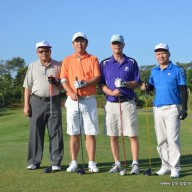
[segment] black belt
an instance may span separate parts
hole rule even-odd
[[[124,99],[120,99],[120,103],[127,102],[131,101],[132,100],[134,99],[130,99],[126,98]],[[119,103],[119,100],[115,101],[112,101],[112,103]]]
[[[34,94],[30,95],[33,96],[43,101],[48,102],[50,101],[50,97],[41,97]],[[57,96],[52,96],[52,99],[54,99],[58,97],[60,95],[55,95]]]

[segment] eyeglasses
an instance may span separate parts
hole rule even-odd
[[[45,54],[50,52],[50,50],[48,49],[44,50],[38,50],[38,53],[41,54],[45,53]]]

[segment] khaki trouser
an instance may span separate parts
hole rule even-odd
[[[165,167],[169,169],[175,168],[179,169],[180,167],[180,126],[179,113],[180,109],[179,105],[167,105],[169,106],[158,107],[154,107],[153,109],[154,115],[155,127],[157,142],[157,150],[162,162],[162,167]]]

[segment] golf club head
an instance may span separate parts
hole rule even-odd
[[[44,173],[52,173],[52,166],[48,167],[44,169]]]
[[[125,168],[123,169],[119,172],[120,177],[121,176],[124,176],[126,173],[126,168]]]
[[[85,174],[85,169],[83,168],[79,168],[81,169],[77,170],[77,173],[80,174]]]
[[[143,175],[147,176],[151,176],[152,175],[152,171],[151,168],[149,168],[145,171],[144,171]]]

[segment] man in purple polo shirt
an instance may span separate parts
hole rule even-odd
[[[119,158],[119,144],[118,140],[121,135],[129,137],[131,145],[132,158],[133,160],[131,167],[132,167],[131,174],[139,174],[138,159],[139,148],[138,135],[138,128],[137,111],[134,99],[135,97],[134,89],[139,87],[141,81],[140,78],[137,62],[133,59],[123,54],[123,49],[125,45],[123,36],[118,34],[114,34],[111,38],[111,48],[113,52],[112,56],[102,61],[100,65],[101,72],[102,78],[101,76],[100,88],[106,95],[106,103],[105,110],[106,114],[105,129],[105,134],[110,136],[110,140],[111,148],[113,156],[115,163],[109,171],[111,173],[121,172],[121,164]],[[121,128],[121,114],[122,116],[122,122],[123,126]],[[120,109],[119,105],[121,105],[122,113],[120,113]]]

